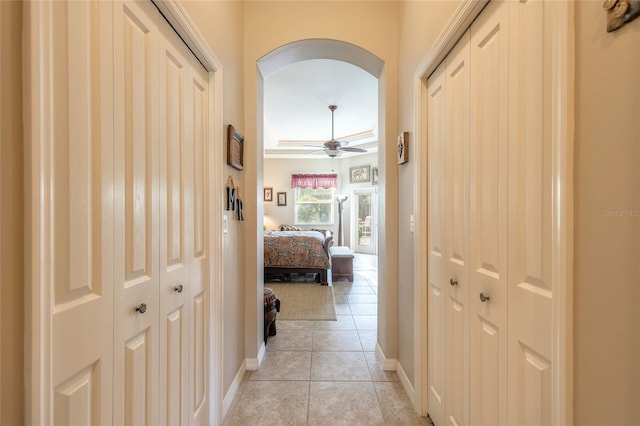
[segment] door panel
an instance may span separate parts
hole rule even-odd
[[[445,204],[446,120],[445,71],[443,63],[428,80],[428,185],[429,189],[428,230],[429,275],[428,304],[428,372],[428,413],[435,424],[445,424],[445,406],[446,390],[445,385],[446,355],[445,324],[446,300],[444,279],[445,269]]]
[[[446,193],[445,197],[446,237],[445,273],[443,286],[446,290],[446,372],[447,394],[445,407],[447,424],[458,425],[468,424],[469,414],[469,249],[469,60],[469,32],[467,32],[446,59]]]
[[[192,248],[188,251],[188,257],[191,261],[189,272],[189,293],[191,309],[191,337],[189,350],[191,355],[189,376],[190,402],[189,420],[190,424],[208,425],[209,412],[208,380],[209,362],[208,349],[209,345],[208,334],[209,310],[207,301],[208,293],[209,271],[208,267],[209,255],[206,244],[206,237],[209,227],[205,211],[208,200],[207,177],[205,162],[208,157],[208,129],[205,124],[209,113],[208,106],[209,93],[206,72],[191,55],[190,60],[190,78],[189,82],[191,95],[190,103],[191,131],[189,138],[191,142],[191,165],[193,187],[191,199],[193,215],[192,224],[188,229],[191,234],[190,240]]]
[[[166,361],[162,365],[160,375],[167,378],[161,381],[166,391],[164,402],[165,404],[165,413],[160,413],[161,419],[166,414],[166,424],[178,425],[183,422],[185,404],[184,392],[186,385],[185,379],[186,377],[185,370],[187,358],[185,342],[187,338],[184,331],[187,329],[185,316],[182,307],[170,313],[166,317],[166,322],[163,327],[166,334],[164,342],[165,344],[161,346],[161,354],[166,353]]]
[[[508,3],[491,2],[471,27],[471,103],[470,186],[470,214],[470,325],[471,331],[470,364],[470,424],[507,425],[507,201],[508,107],[508,37]],[[481,300],[481,294],[490,298]]]
[[[159,254],[158,138],[159,129],[157,100],[155,96],[159,89],[156,71],[159,67],[157,31],[151,17],[156,11],[149,2],[115,2],[114,7],[115,74],[114,78],[115,118],[115,186],[116,190],[115,253],[116,286],[115,290],[114,397],[114,422],[118,424],[158,424],[158,382]]]
[[[95,364],[93,364],[65,382],[57,387],[54,392],[54,424],[59,425],[69,425],[92,424],[99,423],[100,410],[98,400],[94,395],[100,395],[101,390],[100,387],[99,367]]]
[[[150,424],[152,402],[151,400],[151,393],[147,388],[150,384],[150,375],[154,374],[148,362],[152,355],[150,352],[152,346],[149,341],[148,330],[147,329],[124,344],[124,370],[125,374],[124,389],[124,416],[126,425],[139,425]]]
[[[187,228],[191,226],[190,202],[192,191],[192,181],[189,174],[191,153],[187,137],[188,107],[188,83],[190,76],[188,59],[183,55],[186,48],[170,28],[162,28],[162,34],[166,41],[162,44],[160,58],[162,65],[158,71],[161,90],[157,97],[162,127],[159,146],[160,175],[160,320],[160,388],[162,392],[160,398],[164,408],[160,411],[160,424],[188,424],[187,410],[188,398],[189,326],[188,301],[190,260],[187,254],[189,241]]]
[[[544,63],[550,63],[550,43],[544,32],[552,30],[545,19],[550,12],[542,1],[524,1],[510,5],[510,18],[513,24],[510,37],[514,40],[510,48],[510,101],[512,105],[526,104],[527,108],[513,108],[510,112],[509,197],[509,352],[514,355],[509,358],[509,422],[513,424],[550,424],[551,406],[552,310],[551,305],[553,296],[551,254],[553,229],[551,224],[552,198],[551,130],[551,92],[549,71],[545,70]]]
[[[167,130],[160,135],[161,207],[160,223],[160,297],[162,325],[160,332],[160,373],[161,389],[166,390],[161,398],[167,409],[160,413],[161,423],[170,423],[173,418],[180,419],[178,424],[206,424],[208,420],[206,377],[208,366],[206,326],[208,319],[206,304],[208,278],[206,241],[207,223],[205,214],[207,181],[206,164],[208,130],[206,126],[208,115],[208,75],[174,32],[168,26],[159,26],[163,39],[161,60],[164,64],[160,71],[160,88],[159,98],[161,121]],[[179,381],[181,386],[171,386],[171,381]]]
[[[193,393],[191,398],[192,414],[191,422],[199,424],[207,424],[206,410],[207,392],[207,382],[206,378],[207,364],[207,358],[206,354],[207,342],[206,332],[207,328],[207,311],[206,294],[204,292],[193,298],[193,322],[194,324],[192,329],[193,337],[192,351],[193,355],[191,362],[192,377],[191,388]]]
[[[354,190],[353,195],[352,209],[355,211],[351,225],[352,233],[352,239],[355,243],[355,251],[359,253],[377,254],[377,188],[362,189]]]
[[[52,237],[50,250],[52,269],[51,368],[52,376],[50,384],[53,394],[53,420],[58,424],[111,423],[112,384],[111,380],[113,356],[111,346],[113,335],[112,309],[113,299],[113,206],[111,181],[113,172],[112,130],[113,122],[111,92],[110,87],[113,59],[99,47],[111,47],[111,9],[100,3],[70,2],[51,4],[52,79],[55,83],[52,88],[51,98],[52,104],[50,121],[52,125],[51,152],[51,185],[47,189],[52,200]],[[76,38],[70,28],[80,29],[86,37]]]

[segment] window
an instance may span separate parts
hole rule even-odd
[[[294,225],[334,225],[334,198],[335,188],[298,188],[295,188],[295,212]]]

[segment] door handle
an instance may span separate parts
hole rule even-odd
[[[481,292],[479,296],[481,302],[486,302],[490,300],[490,296],[489,295],[482,292]]]
[[[135,311],[141,313],[139,314],[143,314],[146,312],[147,308],[147,304],[145,303],[141,303],[135,307]]]
[[[451,278],[450,281],[449,280],[451,286],[456,286],[458,284],[458,280],[454,278]]]
[[[178,293],[182,293],[183,291],[183,285],[181,284],[179,284],[174,287],[174,291]]]

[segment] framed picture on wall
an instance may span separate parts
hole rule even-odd
[[[267,202],[272,202],[273,200],[273,188],[271,187],[265,187],[264,190],[264,201]]]
[[[369,164],[364,166],[358,166],[349,168],[350,183],[361,183],[370,181],[370,168]]]
[[[244,136],[239,132],[231,125],[228,125],[227,140],[227,164],[239,170],[243,170],[243,148]]]
[[[402,132],[398,137],[397,149],[398,159],[398,164],[403,164],[408,162],[409,160],[408,150],[409,134],[408,132]]]
[[[373,185],[377,185],[378,183],[378,169],[379,168],[376,167],[372,168],[371,184]]]
[[[287,193],[285,192],[278,192],[277,195],[277,205],[280,206],[286,206],[287,204]]]

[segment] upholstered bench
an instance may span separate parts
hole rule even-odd
[[[353,260],[354,256],[348,247],[342,246],[331,246],[329,250],[331,261],[332,280],[335,281],[345,277],[348,281],[353,282]]]

